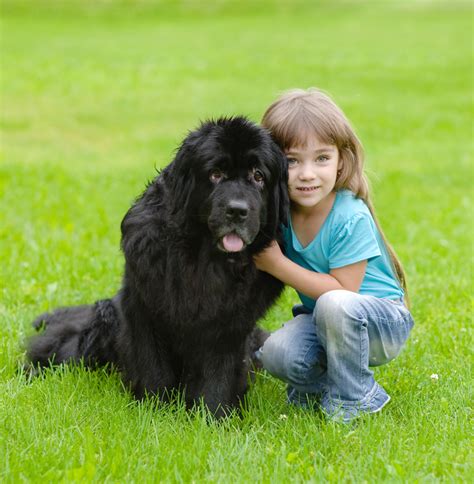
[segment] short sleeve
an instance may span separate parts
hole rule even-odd
[[[329,262],[329,268],[333,269],[342,267],[359,262],[363,260],[367,260],[381,255],[381,251],[378,243],[374,225],[368,213],[357,213],[342,226],[335,234],[330,245]]]

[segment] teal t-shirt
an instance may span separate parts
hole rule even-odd
[[[313,271],[321,273],[329,273],[331,269],[339,268],[364,260],[368,261],[364,278],[359,291],[363,295],[370,295],[381,298],[398,299],[403,298],[403,291],[393,271],[390,258],[373,218],[367,206],[363,200],[359,199],[349,190],[342,190],[337,192],[333,206],[316,237],[306,247],[302,246],[293,230],[290,217],[288,227],[283,227],[283,233],[286,256],[299,265]],[[316,301],[298,292],[303,305],[312,311]]]

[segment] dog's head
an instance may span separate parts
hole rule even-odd
[[[234,254],[248,249],[252,253],[258,252],[276,237],[279,224],[286,223],[288,204],[286,159],[267,131],[242,117],[233,117],[204,122],[199,128],[188,135],[180,147],[174,160],[165,172],[167,183],[171,191],[173,214],[188,224],[206,226],[216,250]]]

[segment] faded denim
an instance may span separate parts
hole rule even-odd
[[[362,295],[344,290],[336,290],[325,293],[318,299],[313,313],[304,312],[304,306],[294,307],[294,318],[270,336],[257,353],[265,369],[274,376],[288,383],[288,398],[290,402],[304,406],[318,401],[324,412],[331,418],[348,422],[363,412],[373,413],[381,410],[391,398],[375,380],[370,366],[378,366],[389,362],[398,355],[408,337],[414,322],[410,312],[402,302]]]

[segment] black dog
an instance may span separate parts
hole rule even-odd
[[[122,222],[122,246],[126,262],[122,288],[114,298],[100,301],[92,305],[64,308],[39,316],[33,324],[37,328],[45,326],[45,332],[29,341],[28,357],[35,366],[83,359],[90,366],[111,363],[117,367],[137,398],[148,392],[165,397],[171,389],[183,389],[188,407],[201,397],[213,413],[220,417],[238,404],[246,391],[250,352],[263,342],[264,332],[254,326],[282,291],[282,284],[267,274],[257,270],[252,257],[279,236],[279,223],[284,223],[288,205],[286,182],[286,159],[268,133],[242,117],[206,122],[186,137],[173,161],[149,186],[128,212]]]

